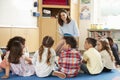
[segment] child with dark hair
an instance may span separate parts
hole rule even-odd
[[[86,38],[85,42],[84,47],[86,50],[83,55],[83,65],[82,63],[81,68],[85,73],[90,74],[98,74],[102,72],[103,68],[103,66],[101,56],[99,52],[95,49],[96,44],[96,40],[92,38]]]
[[[75,38],[71,36],[66,36],[65,38],[64,36],[65,44],[63,45],[63,49],[59,55],[58,66],[59,66],[59,70],[57,70],[65,74],[67,78],[68,77],[74,77],[78,75],[80,69],[81,57],[80,53],[76,50],[77,46],[77,42]]]
[[[58,43],[56,46],[55,50],[57,55],[59,55],[62,50],[63,50],[63,46],[65,43],[65,39],[64,38],[69,36],[69,37],[73,35],[66,33],[65,33],[62,38]]]
[[[7,47],[6,45],[7,49],[6,48],[7,51],[10,50],[12,43],[17,40],[18,41],[19,41],[23,44],[21,45],[25,45],[25,39],[23,37],[19,36],[16,36],[12,38],[8,41]]]
[[[6,69],[6,65],[7,67],[9,62],[8,61],[8,57],[10,53],[10,50],[12,46],[15,41],[19,41],[24,47],[23,52],[26,57],[29,57],[29,52],[26,52],[25,49],[26,49],[25,46],[25,38],[24,38],[20,36],[16,36],[12,38],[8,41],[8,43],[6,47],[6,53],[3,54],[2,57],[3,60],[2,61],[0,64],[0,67],[5,69],[6,70],[5,67]],[[3,76],[2,78],[4,78]],[[5,71],[5,72],[6,72],[7,71]]]
[[[31,64],[31,59],[27,57],[24,55],[23,54],[24,45],[19,41],[14,41],[11,45],[10,52],[8,57],[8,61],[7,65],[5,69],[6,69],[6,73],[5,74],[2,78],[8,78],[9,76],[9,72],[11,68],[12,74],[15,74],[21,76],[30,76],[34,74],[34,68]],[[28,63],[25,63],[26,60]]]
[[[118,45],[115,43],[114,42],[112,38],[111,37],[107,37],[108,40],[112,51],[113,53],[114,58],[115,56],[116,66],[120,66],[120,62],[119,53]]]
[[[12,43],[17,40],[18,41],[20,41],[24,47],[24,51],[23,52],[25,56],[29,57],[29,53],[26,47],[25,42],[26,41],[25,38],[24,38],[20,36],[16,36],[12,38],[8,41],[7,47],[7,51],[9,51],[10,48]]]
[[[20,36],[16,36],[12,38],[8,41],[6,48],[6,52],[5,54],[2,55],[2,59],[4,59],[4,57],[6,54],[7,53],[9,53],[9,51],[13,42],[16,41],[20,41],[22,44],[23,45],[25,46],[25,38],[24,38]],[[29,53],[26,49],[26,47],[24,47],[24,54],[28,57],[29,57]]]
[[[55,60],[56,54],[53,48],[52,47],[54,43],[54,42],[53,38],[49,36],[45,36],[43,39],[42,44],[37,52],[34,54],[32,62],[35,68],[36,75],[39,77],[46,77],[52,75],[54,76],[54,73],[56,77],[57,76],[61,78],[65,76],[64,74],[60,72],[54,71],[55,64]]]

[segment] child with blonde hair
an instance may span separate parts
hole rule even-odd
[[[42,44],[39,49],[38,52],[37,50],[33,57],[32,62],[34,66],[36,74],[38,77],[46,77],[51,75],[60,77],[61,78],[65,76],[64,74],[60,72],[54,71],[55,69],[54,70],[55,66],[55,60],[56,54],[53,48],[52,47],[54,43],[54,42],[53,38],[49,36],[45,36],[43,39]]]
[[[103,71],[108,72],[112,70],[113,69],[115,69],[115,62],[114,57],[110,48],[110,47],[109,43],[107,39],[101,39],[97,41],[97,48],[100,53],[102,60],[104,68]]]

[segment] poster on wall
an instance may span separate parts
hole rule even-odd
[[[81,4],[90,4],[90,0],[81,0]]]
[[[90,8],[87,6],[81,6],[80,15],[80,19],[83,20],[90,20]]]

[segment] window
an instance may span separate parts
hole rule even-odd
[[[120,18],[120,9],[119,4],[120,6],[120,0],[94,0],[93,3],[94,4],[93,9],[93,18],[92,23],[95,24],[102,24],[103,26],[103,28],[114,29],[120,29],[119,26],[120,28],[120,22],[119,24]]]

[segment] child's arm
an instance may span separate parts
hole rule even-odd
[[[82,63],[87,63],[87,61],[83,60],[82,59]]]
[[[25,60],[30,64],[32,64],[32,62],[31,58],[27,57],[25,57]]]
[[[87,63],[88,59],[88,54],[87,56],[84,52],[83,57],[82,63],[83,61],[83,63]]]
[[[0,78],[5,78],[3,79],[8,78],[9,78],[10,68],[10,63],[8,62],[6,67],[5,70],[5,75]]]
[[[39,53],[40,52],[36,51],[33,56],[32,59],[32,64],[35,65],[36,65],[36,62],[38,58],[39,54]]]

